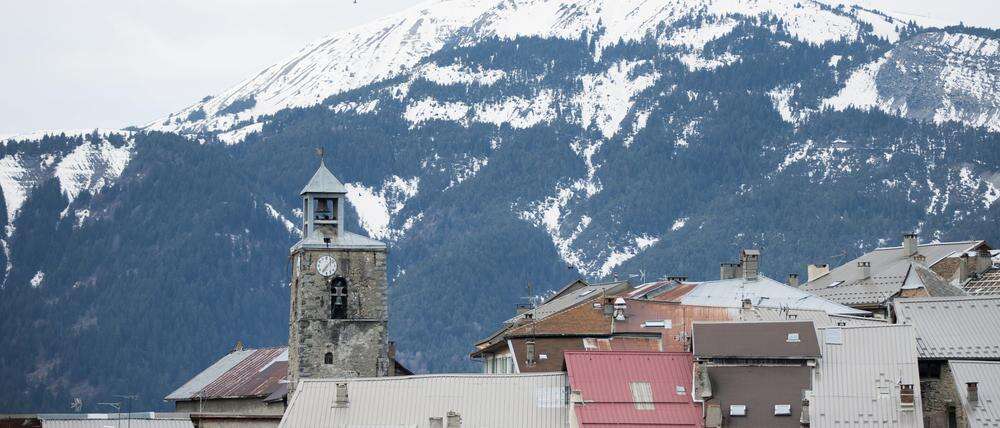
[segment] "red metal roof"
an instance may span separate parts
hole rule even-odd
[[[571,390],[580,392],[584,403],[576,405],[575,412],[581,426],[592,427],[702,427],[701,407],[692,400],[692,355],[687,353],[643,352],[612,352],[566,351],[565,358]],[[644,405],[633,398],[632,383],[648,383],[651,393],[651,401]]]

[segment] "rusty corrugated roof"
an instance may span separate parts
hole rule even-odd
[[[179,401],[202,399],[266,397],[279,388],[279,382],[286,377],[288,368],[287,346],[273,348],[251,349],[230,352],[166,397],[166,400]]]

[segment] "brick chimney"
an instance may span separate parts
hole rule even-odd
[[[966,382],[968,402],[973,403],[978,403],[978,382]]]
[[[976,273],[980,273],[990,268],[993,264],[990,252],[984,245],[977,251],[976,256],[976,262],[974,267],[972,267]]]
[[[738,263],[730,263],[720,263],[720,279],[723,280],[732,279],[736,278]]]
[[[798,287],[800,286],[799,282],[799,278],[797,273],[790,273],[788,276],[788,285],[792,287]]]
[[[807,267],[807,282],[810,282],[829,273],[830,272],[830,268],[828,264],[809,264]]]
[[[903,234],[903,253],[904,257],[909,257],[917,253],[918,249],[918,235],[915,233],[909,232]]]
[[[747,280],[754,281],[758,279],[759,271],[760,251],[755,249],[745,249],[741,251],[741,256],[740,258],[743,271],[743,277]]]
[[[671,276],[667,276],[666,279],[668,281],[683,282],[687,281],[688,277],[687,276],[673,275]]]
[[[871,278],[871,263],[867,261],[860,261],[856,264],[860,272],[861,272],[862,278]]]

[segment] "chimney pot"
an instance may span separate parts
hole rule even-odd
[[[969,403],[974,403],[978,402],[978,382],[966,382],[968,399]]]
[[[871,277],[871,266],[870,262],[866,261],[858,261],[857,265],[862,274],[862,278],[867,278]]]
[[[336,392],[335,405],[338,407],[346,407],[349,401],[348,398],[348,383],[336,383]]]
[[[799,281],[798,274],[794,273],[790,273],[788,276],[788,285],[792,287],[799,287]]]
[[[447,414],[447,428],[460,428],[462,425],[461,415],[458,412],[450,411]]]
[[[687,281],[688,277],[686,276],[682,276],[676,275],[674,276],[668,276],[666,279],[669,281],[683,282]]]
[[[741,265],[743,272],[743,277],[748,280],[752,281],[758,279],[759,269],[759,262],[760,254],[759,250],[753,249],[745,249],[741,251]]]
[[[903,234],[903,252],[905,257],[909,257],[917,253],[918,249],[918,235],[915,233],[909,232]]]
[[[751,299],[747,298],[745,298],[744,300],[743,298],[741,305],[742,309],[752,309],[752,303]]]

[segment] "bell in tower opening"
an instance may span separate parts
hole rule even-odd
[[[300,378],[376,377],[390,374],[394,366],[388,355],[387,327],[388,311],[386,298],[387,288],[386,261],[387,249],[384,243],[344,230],[348,221],[343,212],[348,189],[331,172],[322,160],[318,168],[300,194],[303,206],[303,237],[291,249],[293,264],[291,284],[291,299],[289,333],[289,360],[290,388],[294,388]]]

